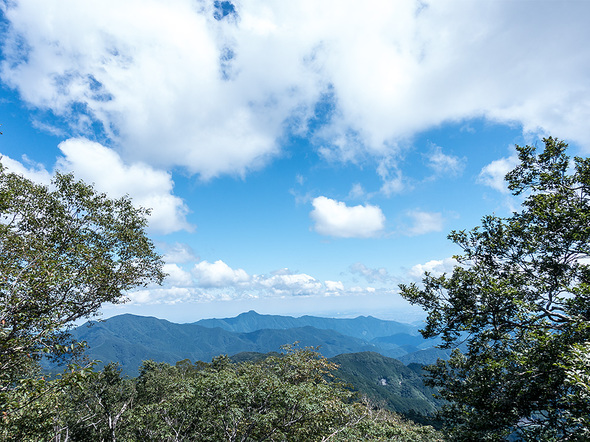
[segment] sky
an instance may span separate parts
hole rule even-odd
[[[590,155],[590,26],[590,1],[432,1],[266,0],[230,1],[188,0],[0,0],[0,154],[7,169],[47,185],[55,171],[69,172],[115,198],[128,194],[138,206],[153,208],[147,232],[164,258],[165,284],[129,291],[127,304],[102,307],[103,317],[126,313],[154,316],[181,323],[212,317],[230,317],[251,309],[263,314],[351,317],[364,315],[407,322],[423,319],[423,311],[400,298],[398,284],[420,281],[425,270],[438,274],[452,271],[458,248],[446,238],[450,231],[474,228],[486,214],[509,216],[521,203],[508,192],[502,177],[517,164],[515,144],[542,146],[542,138],[549,135],[568,141],[571,155]]]

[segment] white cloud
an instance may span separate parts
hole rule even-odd
[[[344,285],[341,281],[325,281],[325,285],[327,293],[339,293],[344,291],[345,290]]]
[[[94,185],[97,191],[106,193],[113,199],[129,194],[135,205],[153,209],[149,218],[149,229],[161,233],[169,233],[180,230],[194,230],[186,220],[187,208],[182,199],[172,194],[173,183],[169,173],[156,170],[145,164],[135,163],[129,166],[125,165],[117,153],[97,143],[82,138],[66,140],[58,145],[64,156],[57,159],[56,168],[64,172],[74,172],[75,178]],[[52,175],[43,165],[31,162],[25,155],[22,163],[3,155],[1,161],[9,171],[19,174],[35,182],[46,185],[50,184]]]
[[[309,275],[303,274],[281,274],[268,277],[257,277],[255,285],[271,291],[273,295],[284,296],[302,296],[317,295],[322,293],[324,287],[321,282]]]
[[[49,185],[51,181],[51,174],[43,167],[45,166],[36,163],[32,163],[26,156],[23,156],[22,163],[11,158],[5,155],[0,154],[0,161],[4,167],[6,167],[7,171],[24,177],[38,184]]]
[[[208,261],[202,261],[196,264],[193,269],[193,274],[199,281],[199,286],[204,287],[221,287],[239,285],[237,284],[246,283],[250,280],[250,276],[242,269],[234,270],[221,260],[218,260],[213,263],[209,263]]]
[[[176,264],[165,263],[163,267],[163,271],[167,274],[166,280],[166,284],[169,285],[179,287],[189,287],[194,284],[193,279],[190,273],[186,271]]]
[[[179,287],[152,287],[129,292],[127,295],[130,304],[134,305],[151,304],[169,304],[173,305],[179,303],[193,301],[197,296],[196,292],[191,288]]]
[[[507,194],[509,192],[505,178],[506,174],[512,170],[518,163],[518,158],[514,155],[509,157],[496,160],[485,166],[481,171],[478,177],[477,182],[488,186],[502,193]]]
[[[171,244],[163,243],[159,243],[157,246],[164,250],[164,254],[163,258],[166,263],[178,263],[176,264],[186,263],[192,261],[197,261],[198,259],[191,247],[187,244],[179,243]]]
[[[357,237],[358,238],[365,238],[377,236],[384,228],[385,217],[379,207],[370,205],[360,205],[349,207],[344,203],[321,196],[314,199],[312,203],[314,208],[310,214],[315,223],[314,230],[323,235],[347,238]]]
[[[360,183],[354,183],[349,193],[348,198],[351,199],[358,199],[363,198],[367,195],[363,187]]]
[[[98,143],[81,138],[66,140],[58,145],[64,156],[58,159],[56,168],[67,171],[73,171],[77,179],[81,179],[89,183],[93,183],[98,191],[107,193],[110,197],[119,197],[128,194],[136,205],[148,208],[152,210],[149,220],[150,229],[163,233],[169,233],[183,229],[191,231],[193,227],[185,220],[188,209],[182,199],[172,194],[174,184],[170,174],[164,171],[157,170],[145,164],[137,163],[126,165],[116,152]]]
[[[436,145],[432,145],[431,151],[427,156],[428,165],[437,175],[456,176],[461,174],[465,167],[465,158],[460,158],[456,156],[444,154],[441,147]]]
[[[380,190],[385,196],[390,196],[402,192],[406,187],[402,175],[402,173],[392,156],[388,155],[387,157],[381,159],[377,168],[377,173],[383,181],[383,184]]]
[[[220,259],[214,262],[202,261],[195,264],[189,273],[179,265],[166,263],[163,270],[169,274],[161,287],[154,284],[142,289],[131,291],[127,295],[133,304],[175,304],[185,302],[229,301],[255,298],[259,299],[305,297],[311,297],[320,298],[334,296],[355,296],[389,292],[390,289],[357,286],[347,287],[342,281],[328,280],[322,282],[313,276],[303,273],[294,273],[287,268],[272,272],[270,274],[250,275],[242,269],[233,269]]]
[[[107,136],[132,161],[140,160],[158,168],[180,166],[205,178],[225,173],[243,174],[262,165],[279,152],[278,142],[288,120],[304,131],[319,98],[330,92],[334,107],[329,123],[315,133],[321,152],[348,160],[367,154],[382,157],[396,154],[398,141],[408,140],[417,133],[446,122],[480,117],[523,125],[525,132],[549,133],[578,142],[589,152],[590,86],[585,75],[590,69],[590,51],[584,43],[590,39],[590,29],[584,20],[590,12],[589,2],[438,1],[425,4],[413,0],[357,2],[304,0],[293,2],[274,0],[235,2],[239,20],[215,20],[212,2],[140,0],[44,0],[23,0],[5,5],[4,17],[11,23],[4,36],[2,81],[18,90],[22,98],[31,105],[53,111],[83,134],[95,120],[103,124]],[[383,191],[397,191],[394,172]]]
[[[424,264],[418,264],[413,266],[408,272],[411,277],[417,279],[421,279],[426,271],[432,274],[432,276],[438,277],[445,273],[450,274],[458,263],[455,259],[451,258],[445,258],[441,260],[432,260]]]
[[[441,213],[437,212],[427,212],[419,210],[415,210],[407,212],[407,216],[413,219],[412,226],[407,230],[407,234],[411,236],[415,236],[433,232],[437,232],[442,231],[444,222],[444,220]]]

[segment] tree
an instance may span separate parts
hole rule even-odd
[[[311,348],[302,349],[286,346],[281,356],[269,356],[261,360],[234,363],[226,356],[219,356],[210,363],[198,363],[194,365],[187,361],[182,361],[175,366],[149,361],[144,362],[137,380],[137,393],[128,440],[161,441],[197,440],[202,441],[358,441],[362,440],[428,441],[440,441],[440,435],[432,427],[420,426],[403,421],[398,415],[377,409],[367,402],[356,402],[354,393],[332,377],[332,373],[337,367]]]
[[[16,391],[22,386],[35,380],[34,372],[42,355],[57,357],[74,352],[77,347],[68,340],[67,330],[76,320],[93,316],[104,302],[119,303],[125,300],[125,291],[152,282],[160,283],[165,275],[162,271],[163,262],[145,233],[147,210],[134,207],[128,197],[109,199],[106,195],[97,193],[93,187],[75,179],[71,174],[56,174],[50,187],[36,184],[21,176],[9,172],[0,163],[0,408],[9,420],[10,414],[35,399],[36,395],[15,403]]]
[[[506,218],[485,216],[481,226],[469,231],[453,231],[448,237],[464,250],[451,276],[436,277],[426,272],[422,288],[414,284],[400,286],[402,295],[412,303],[421,305],[428,313],[427,324],[422,333],[424,337],[442,336],[445,348],[465,342],[465,352],[455,351],[448,362],[440,361],[429,369],[428,384],[440,388],[440,395],[450,403],[442,411],[454,440],[501,440],[512,432],[527,440],[585,440],[588,420],[580,420],[579,406],[572,399],[572,374],[583,367],[587,381],[590,367],[572,357],[590,338],[590,159],[575,157],[572,163],[566,153],[567,144],[554,138],[545,138],[543,151],[538,154],[533,146],[517,146],[520,164],[506,176],[511,192],[524,197],[521,211]],[[580,395],[589,391],[580,388]]]
[[[73,385],[69,384],[62,392],[64,405],[69,405],[70,413],[63,418],[64,423],[62,432],[69,435],[75,440],[87,440],[116,442],[128,422],[127,415],[130,414],[135,396],[135,384],[133,380],[121,377],[121,371],[117,364],[109,363],[101,371],[92,373]]]

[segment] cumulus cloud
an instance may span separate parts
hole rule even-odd
[[[128,302],[133,305],[152,304],[167,304],[172,305],[195,300],[198,296],[198,292],[191,288],[181,287],[152,287],[144,289],[135,290],[127,294]]]
[[[329,280],[325,281],[325,286],[327,293],[334,294],[338,294],[345,291],[344,284],[340,281],[327,281]]]
[[[441,213],[437,212],[429,212],[418,210],[415,210],[407,212],[407,216],[412,219],[412,225],[408,228],[406,233],[411,236],[415,236],[433,232],[437,232],[442,231],[444,222],[444,220]]]
[[[66,140],[58,145],[63,155],[59,158],[55,167],[63,172],[75,172],[75,177],[93,185],[97,191],[106,193],[112,198],[118,198],[128,194],[136,205],[151,209],[149,220],[149,230],[160,233],[169,233],[180,230],[193,230],[193,226],[186,221],[188,209],[183,200],[173,194],[173,182],[169,173],[157,170],[145,164],[135,163],[129,166],[124,164],[118,154],[102,145],[82,138]],[[46,185],[50,184],[52,175],[43,165],[35,163],[23,155],[22,162],[14,160],[7,156],[3,156],[0,160],[9,171],[19,174],[35,182]]]
[[[189,287],[193,285],[193,279],[190,273],[186,271],[176,264],[165,263],[163,267],[163,271],[167,274],[166,281],[168,285],[179,287]]]
[[[478,176],[477,181],[478,183],[486,185],[502,193],[507,194],[509,191],[505,178],[506,174],[516,167],[518,163],[518,158],[514,155],[509,157],[496,160],[487,165],[483,168]]]
[[[379,207],[370,205],[360,205],[349,207],[344,203],[322,196],[314,199],[312,203],[314,208],[309,216],[315,221],[314,230],[320,234],[330,236],[348,238],[367,238],[377,236],[384,228],[385,217]]]
[[[142,163],[125,164],[116,152],[98,143],[82,138],[68,139],[58,145],[64,156],[58,159],[57,168],[62,170],[75,172],[75,177],[94,184],[97,190],[106,193],[112,197],[119,197],[127,194],[131,196],[135,204],[152,210],[149,220],[150,229],[163,233],[169,233],[180,230],[190,230],[194,229],[186,220],[188,209],[183,200],[173,194],[173,182],[170,174]]]
[[[199,281],[199,285],[202,287],[228,287],[248,282],[250,280],[250,276],[242,269],[238,269],[234,270],[221,260],[218,260],[213,263],[206,261],[202,261],[196,264],[193,269],[193,274]]]
[[[260,299],[271,298],[312,297],[320,298],[334,296],[356,296],[371,295],[377,293],[389,293],[389,289],[356,286],[348,287],[342,281],[334,280],[328,280],[322,281],[310,275],[303,273],[295,273],[287,268],[265,274],[251,275],[242,269],[234,269],[220,259],[212,263],[205,260],[197,263],[188,271],[181,265],[173,263],[166,263],[163,269],[168,275],[162,286],[153,285],[129,292],[127,296],[133,304],[174,304],[184,302],[195,302],[226,301],[256,298]]]
[[[273,295],[284,296],[288,296],[317,295],[322,293],[324,288],[323,284],[312,276],[305,274],[281,274],[268,277],[262,276],[257,277],[255,281],[255,286],[269,290]]]
[[[413,0],[357,2],[256,0],[236,3],[236,15],[223,16],[212,1],[105,0],[80,2],[73,0],[23,0],[4,4],[4,16],[9,24],[3,36],[2,80],[33,106],[51,111],[71,123],[71,130],[82,135],[98,122],[111,142],[129,158],[160,168],[179,166],[206,179],[224,173],[242,174],[265,163],[279,152],[278,140],[286,130],[305,132],[319,102],[326,99],[333,109],[313,135],[322,154],[349,160],[372,154],[382,158],[398,153],[398,143],[441,123],[482,117],[497,121],[521,124],[526,132],[551,133],[578,142],[589,152],[590,86],[585,75],[590,69],[590,50],[583,44],[590,39],[590,29],[583,20],[590,12],[588,2],[501,2],[490,0],[421,3]],[[399,184],[392,172],[383,191],[394,192]]]

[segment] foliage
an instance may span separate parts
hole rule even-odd
[[[521,211],[507,218],[486,215],[481,226],[469,232],[453,231],[448,237],[464,250],[451,276],[435,277],[427,273],[420,288],[416,284],[400,286],[403,297],[427,309],[427,325],[422,332],[424,337],[442,336],[445,347],[450,348],[464,341],[467,349],[462,353],[456,350],[448,362],[440,361],[429,369],[429,384],[440,388],[441,396],[450,402],[443,414],[454,440],[501,440],[514,431],[525,440],[581,440],[588,430],[587,423],[580,420],[585,415],[571,399],[574,384],[581,395],[586,394],[583,381],[588,374],[588,364],[575,363],[571,353],[590,340],[590,267],[587,260],[590,254],[590,159],[575,157],[572,164],[565,153],[567,144],[552,138],[545,138],[543,151],[538,155],[534,146],[517,146],[520,164],[506,176],[511,192],[525,196]],[[581,368],[581,377],[575,377]]]
[[[36,375],[39,359],[44,355],[59,357],[74,352],[78,347],[68,338],[67,331],[76,320],[93,315],[104,302],[118,303],[124,301],[124,292],[134,287],[163,280],[162,261],[145,233],[147,209],[134,208],[129,198],[111,199],[70,175],[56,174],[50,187],[36,184],[21,176],[6,171],[0,163],[0,408],[5,416],[18,411],[22,406],[35,404],[50,385]]]
[[[565,381],[569,389],[567,396],[564,398],[567,405],[567,412],[568,418],[576,430],[576,436],[578,440],[590,440],[590,342],[573,344],[570,355],[566,365],[562,365],[566,377]]]
[[[63,439],[68,441],[69,429],[67,422],[78,424],[89,419],[82,409],[77,410],[72,399],[72,392],[76,395],[86,387],[88,377],[96,376],[92,371],[90,365],[65,372],[60,377],[50,380],[43,377],[31,377],[19,379],[18,388],[11,389],[10,394],[5,394],[4,408],[0,428],[0,441],[31,442],[42,440],[61,440],[61,436],[67,436]]]
[[[310,349],[296,350],[288,348],[282,357],[271,356],[261,361],[234,364],[225,356],[215,358],[211,363],[192,368],[182,367],[182,371],[189,376],[181,376],[178,370],[164,364],[147,363],[142,368],[138,383],[138,402],[146,410],[139,413],[148,419],[138,421],[135,426],[136,438],[142,440],[167,440],[173,435],[183,434],[187,439],[204,441],[271,440],[314,440],[345,424],[343,410],[352,394],[338,384],[330,383],[324,378],[336,367]],[[174,380],[174,389],[161,386],[165,379]],[[155,410],[153,398],[157,395],[160,399]],[[159,419],[153,420],[157,412]],[[162,376],[167,371],[170,375]],[[148,392],[157,391],[155,395]]]
[[[331,358],[330,361],[337,363],[339,368],[335,375],[340,379],[354,386],[355,389],[375,401],[396,412],[415,417],[419,415],[426,416],[434,413],[440,405],[438,401],[433,398],[434,390],[424,386],[421,373],[415,371],[395,359],[386,357],[374,352],[362,352],[364,353],[344,354]]]
[[[53,385],[52,394],[43,395],[39,407],[23,409],[18,419],[12,419],[10,430],[0,434],[1,440],[28,441],[40,440],[153,441],[369,441],[442,441],[440,434],[430,427],[413,424],[392,413],[376,408],[367,400],[357,401],[354,394],[342,384],[334,381],[333,374],[336,366],[312,349],[286,347],[283,353],[253,362],[232,363],[226,356],[217,357],[210,363],[180,361],[175,366],[146,360],[137,379],[122,378],[119,368],[110,364],[98,373],[88,372],[82,377],[76,370],[74,378],[49,381]],[[33,425],[41,409],[40,424]]]
[[[90,364],[83,367],[70,364],[68,369],[53,379],[46,379],[40,370],[39,360],[44,356],[57,358],[74,353],[79,347],[67,336],[73,321],[93,315],[104,302],[123,302],[125,290],[163,279],[162,262],[144,233],[147,210],[134,208],[128,198],[112,200],[69,175],[56,174],[50,188],[35,184],[21,176],[9,173],[0,165],[0,395],[0,439],[8,441],[133,440],[175,441],[186,440],[212,441],[283,440],[295,441],[392,440],[436,440],[437,434],[433,429],[404,422],[395,416],[354,400],[352,391],[332,378],[336,366],[312,349],[285,348],[283,355],[276,354],[254,362],[233,363],[225,356],[215,358],[210,364],[180,360],[175,366],[148,361],[143,364],[138,379],[124,378],[118,365],[109,364],[96,373]]]

